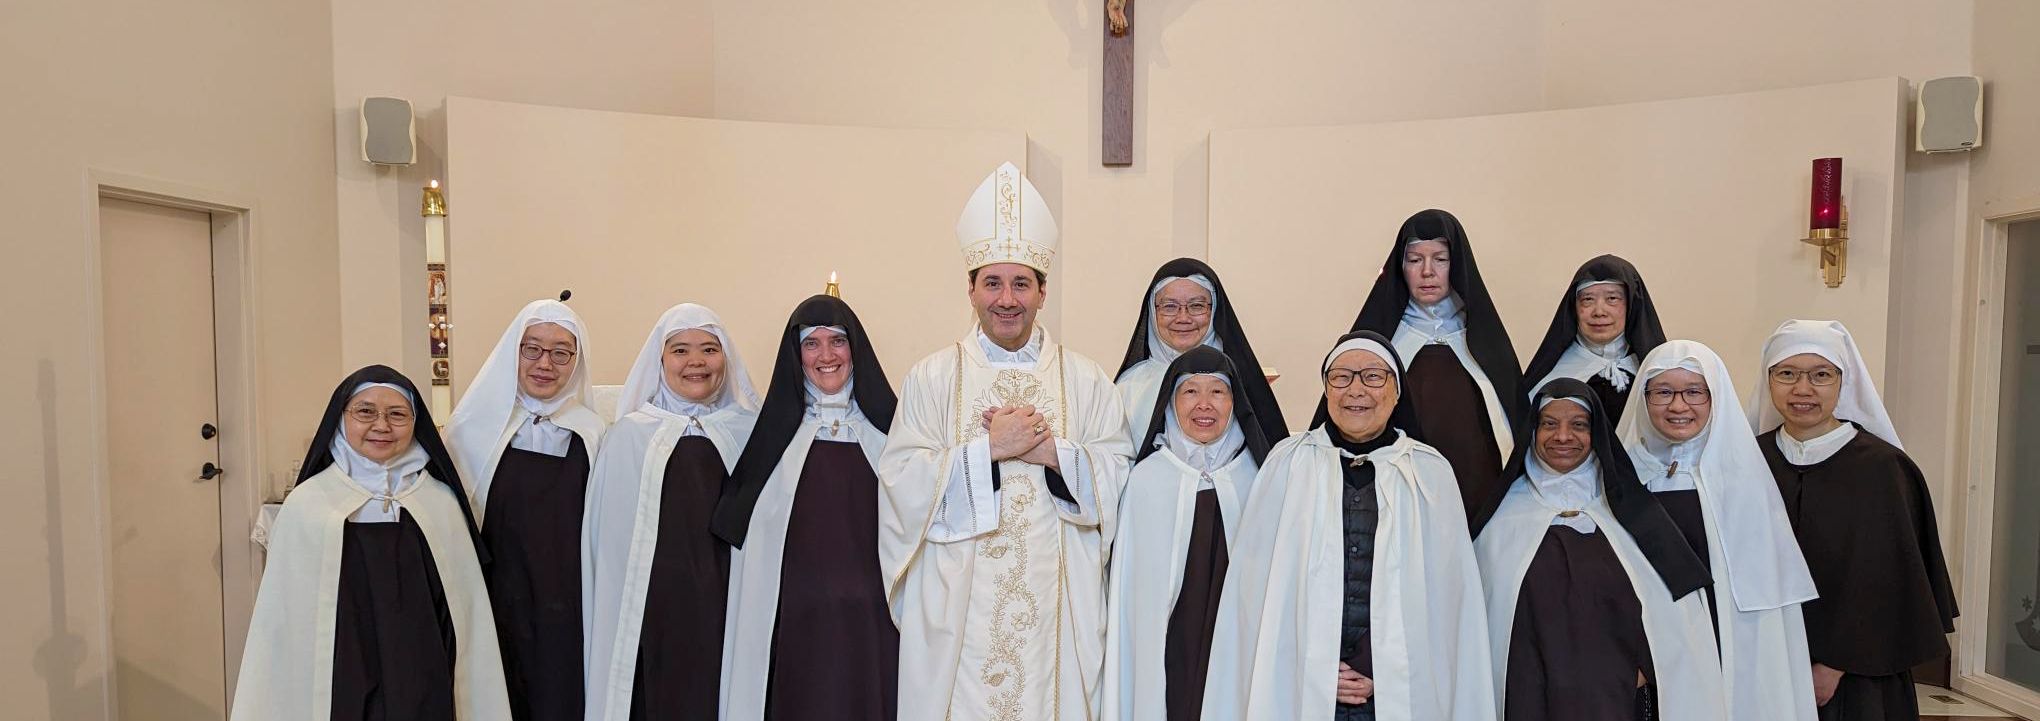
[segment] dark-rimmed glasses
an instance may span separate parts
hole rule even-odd
[[[1356,371],[1345,369],[1334,369],[1326,375],[1325,380],[1327,386],[1339,389],[1350,387],[1356,378],[1364,386],[1372,388],[1380,388],[1385,387],[1389,380],[1393,378],[1393,373],[1387,370],[1379,369],[1367,369]]]
[[[526,360],[537,360],[543,355],[549,355],[549,362],[555,366],[565,366],[571,363],[576,355],[575,351],[564,349],[546,349],[534,344],[522,344],[519,350],[519,355]]]
[[[1710,402],[1710,392],[1704,388],[1689,388],[1683,390],[1661,389],[1647,390],[1645,396],[1648,403],[1653,406],[1669,406],[1674,398],[1683,399],[1687,405],[1692,406],[1704,405]]]

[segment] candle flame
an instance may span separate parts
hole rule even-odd
[[[837,273],[832,270],[829,280],[830,283],[837,283]]]
[[[439,188],[439,182],[436,179],[429,181],[429,187],[435,189]]]

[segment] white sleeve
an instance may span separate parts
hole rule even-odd
[[[1049,493],[1049,497],[1068,520],[1079,525],[1095,525],[1098,521],[1097,509],[1093,502],[1097,495],[1094,490],[1096,486],[1095,478],[1096,472],[1078,444],[1058,437],[1055,442],[1060,475],[1068,491],[1075,502],[1066,501]]]
[[[951,542],[964,540],[997,530],[999,517],[997,496],[992,484],[993,472],[988,438],[979,438],[964,445],[952,458],[946,483],[928,533],[928,540],[935,542]]]

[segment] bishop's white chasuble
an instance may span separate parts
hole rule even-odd
[[[908,375],[887,447],[881,457],[880,555],[892,611],[901,635],[899,717],[902,721],[1091,719],[1097,714],[1104,642],[1104,568],[1108,559],[1118,497],[1127,477],[1130,449],[1124,416],[1110,377],[1092,361],[1062,349],[1038,329],[1029,347],[997,362],[989,358],[978,333],[923,360]],[[1051,427],[1067,500],[1053,496],[1045,467],[1015,459],[997,463],[1000,489],[993,491],[988,433],[981,415],[987,408],[1033,405]]]

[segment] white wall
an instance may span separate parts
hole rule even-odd
[[[1550,107],[1561,108],[1777,89],[1879,77],[1902,76],[1917,79],[1965,73],[1970,63],[1971,0],[1726,0],[1704,3],[1642,2],[1615,0],[1546,0],[1544,15],[1544,99]]]
[[[712,107],[712,28],[709,0],[590,0],[570,2],[551,0],[351,0],[331,3],[333,30],[332,110],[342,282],[341,361],[347,367],[386,362],[422,382],[430,377],[425,328],[423,224],[418,211],[420,189],[430,180],[445,178],[445,97],[454,95],[581,108],[678,115],[710,116]],[[361,98],[372,95],[402,96],[414,102],[420,143],[418,164],[408,167],[376,167],[360,160],[358,110]]]
[[[1283,0],[1144,0],[1136,5],[1135,166],[1105,169],[1098,163],[1103,0],[907,0],[873,3],[718,1],[715,6],[715,105],[718,118],[916,128],[988,128],[1028,133],[1028,174],[1055,206],[1069,250],[1058,262],[1062,337],[1075,348],[1109,365],[1121,352],[1134,319],[1128,316],[1154,268],[1172,257],[1205,253],[1207,135],[1213,129],[1376,122],[1532,110],[1541,106],[1539,2]]]
[[[843,296],[859,314],[895,384],[926,352],[962,337],[971,325],[954,226],[962,203],[1003,158],[1024,154],[1025,137],[1017,132],[876,129],[714,120],[580,110],[456,98],[448,100],[451,204],[463,209],[450,227],[451,306],[463,331],[453,336],[454,387],[461,392],[511,316],[527,302],[573,288],[571,304],[590,326],[587,356],[597,384],[621,384],[653,323],[673,303],[695,302],[717,310],[761,393],[769,380],[782,328],[796,304],[822,290],[830,272],[839,270]]]
[[[1522,361],[1530,360],[1578,263],[1601,253],[1616,253],[1634,262],[1646,278],[1670,336],[1704,341],[1726,360],[1744,399],[1760,374],[1755,357],[1772,328],[1789,317],[1836,318],[1848,323],[1875,371],[1883,367],[1899,172],[1903,83],[1890,79],[1748,94],[1463,119],[1320,128],[1226,131],[1212,136],[1211,260],[1222,269],[1263,362],[1284,371],[1276,387],[1292,426],[1305,424],[1321,390],[1313,372],[1332,342],[1349,327],[1407,215],[1430,206],[1450,210],[1465,223],[1476,257]],[[1851,235],[1847,280],[1840,289],[1827,289],[1816,276],[1816,250],[1804,244],[1811,159],[1842,156]],[[1809,116],[1805,107],[1829,107],[1832,117]]]
[[[1606,0],[1547,0],[1545,19],[1545,101],[1557,108],[1763,90],[1891,76],[1920,80],[1971,73],[1972,31],[1984,27],[1974,0],[1807,0],[1799,1],[1731,0],[1703,4]],[[1894,348],[1883,374],[1905,382],[1887,384],[1885,398],[1910,453],[1922,466],[1933,488],[1945,541],[1954,543],[1960,486],[1957,390],[1964,367],[1942,349],[1961,343],[1959,318],[1966,310],[1956,300],[1965,278],[1961,249],[1967,230],[1968,154],[1929,156],[1909,152],[1905,160],[1905,197],[1895,244],[1889,325]]]
[[[2034,132],[2033,120],[2040,117],[2040,4],[2018,0],[1977,0],[1975,24],[1975,71],[1986,78],[1985,123],[1985,147],[1973,153],[1969,193],[1972,211],[1982,217],[2040,207],[2040,133]]]
[[[0,212],[9,222],[0,236],[0,259],[15,306],[7,342],[14,389],[0,422],[0,549],[0,693],[8,719],[108,719],[107,537],[89,392],[104,359],[91,355],[95,268],[88,254],[92,197],[87,185],[88,170],[112,171],[249,199],[256,205],[256,330],[261,418],[279,428],[308,430],[337,376],[334,178],[332,156],[330,17],[325,4],[225,0],[200,4],[109,0],[91,3],[11,2],[0,5],[0,86],[6,93],[0,135],[11,139],[0,173]],[[262,468],[229,468],[229,472],[274,477],[303,452],[304,435],[290,430],[261,434]],[[111,361],[147,364],[147,357]]]

